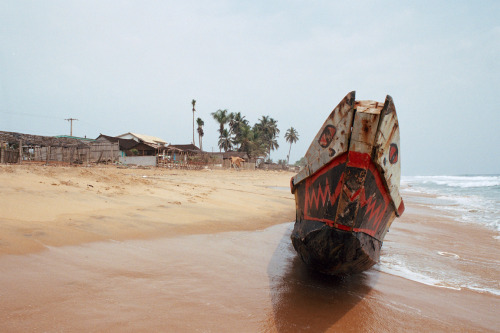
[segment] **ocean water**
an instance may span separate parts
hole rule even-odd
[[[432,195],[432,197],[419,197],[420,203],[430,206],[446,213],[447,216],[451,215],[461,222],[481,224],[500,233],[500,175],[466,175],[464,176],[403,176],[401,182],[403,187],[402,194],[407,193],[419,193]],[[498,235],[494,236],[498,239]]]
[[[471,239],[465,240],[453,234],[434,234],[423,231],[413,236],[420,240],[409,247],[400,239],[392,241],[390,235],[385,239],[380,260],[374,269],[427,285],[456,290],[466,289],[500,296],[500,283],[498,279],[500,273],[500,175],[468,175],[466,176],[415,176],[402,178],[402,195],[407,204],[421,205],[432,208],[434,217],[450,218],[459,223],[467,223],[481,226],[485,232],[480,232],[472,244]]]
[[[441,216],[447,219],[451,218],[459,223],[467,223],[476,224],[486,228],[485,238],[496,239],[493,249],[489,244],[468,244],[460,255],[453,252],[454,248],[443,245],[439,235],[430,234],[424,231],[416,236],[420,240],[417,246],[410,245],[400,238],[396,241],[391,239],[398,224],[398,218],[394,222],[395,227],[391,229],[391,233],[385,238],[380,261],[373,269],[421,284],[454,290],[468,289],[481,293],[485,293],[500,296],[500,283],[498,279],[500,275],[500,220],[500,175],[468,175],[464,176],[421,176],[403,177],[401,181],[401,194],[407,205],[414,204],[433,208],[434,216]],[[460,243],[462,239],[454,239],[453,242]],[[447,236],[453,239],[453,234]],[[289,188],[275,188],[287,190]]]

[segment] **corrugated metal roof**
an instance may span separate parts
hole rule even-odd
[[[119,138],[125,136],[130,135],[144,142],[149,143],[166,144],[167,142],[160,138],[152,136],[134,133],[133,132],[129,132],[118,136],[115,136]]]
[[[101,138],[113,143],[118,142],[121,150],[128,150],[139,144],[138,142],[132,139],[126,139],[109,136],[102,134],[100,134],[98,138],[95,139],[100,142]]]

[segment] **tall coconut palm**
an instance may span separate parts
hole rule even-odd
[[[232,149],[232,140],[229,132],[227,129],[223,129],[223,130],[219,138],[218,145],[220,149],[224,149],[225,152]]]
[[[192,142],[194,146],[195,144],[194,128],[194,123],[195,119],[194,121],[195,107],[196,101],[194,98],[191,103],[192,103],[193,119],[193,140]]]
[[[219,129],[219,133],[221,136],[224,129],[224,125],[228,122],[228,113],[227,109],[221,110],[223,109],[220,109],[215,112],[211,113],[212,117],[218,122],[220,127]]]
[[[224,128],[225,124],[229,121],[228,113],[227,109],[221,110],[223,109],[220,109],[215,112],[211,113],[212,117],[219,123],[219,147],[221,152],[221,148],[222,150],[220,143],[223,138],[223,134],[225,130]],[[226,136],[230,137],[229,131]]]
[[[196,122],[197,122],[198,127],[197,129],[199,137],[199,147],[201,151],[202,149],[202,138],[204,135],[204,129],[203,131],[204,122],[201,118],[197,118]]]
[[[292,144],[297,142],[299,139],[299,135],[297,131],[292,127],[289,129],[288,129],[284,136],[286,141],[290,143],[289,153],[287,156],[287,164],[289,164],[289,161],[291,149]]]

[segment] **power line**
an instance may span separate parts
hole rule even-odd
[[[9,116],[32,117],[44,118],[49,119],[60,119],[59,117],[53,116],[49,116],[45,115],[28,113],[20,112],[14,112],[10,111],[0,110],[0,114],[5,114]]]

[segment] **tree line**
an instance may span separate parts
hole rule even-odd
[[[278,127],[278,121],[269,116],[261,116],[254,125],[250,125],[249,121],[239,112],[230,112],[226,109],[220,109],[210,114],[219,125],[218,134],[219,132],[218,146],[220,150],[225,152],[230,151],[246,152],[250,158],[263,158],[270,161],[271,152],[279,148],[278,139],[280,131]],[[286,132],[284,138],[290,145],[286,163],[289,164],[289,158],[292,144],[296,143],[299,139],[299,134],[295,128],[291,127]],[[199,144],[201,150],[202,148],[202,139],[204,135],[203,127],[205,122],[200,118],[197,118],[196,122],[198,126],[197,130],[199,139]],[[192,99],[193,109],[193,145],[194,143],[194,116],[196,100]]]

